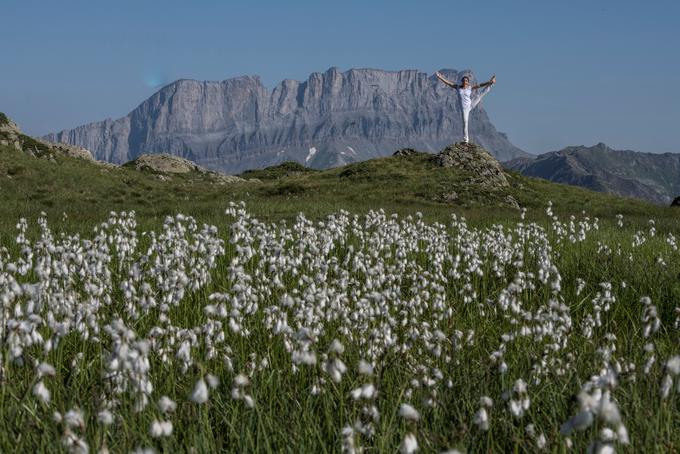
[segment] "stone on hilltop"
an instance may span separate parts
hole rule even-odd
[[[499,188],[509,187],[509,185],[504,172],[499,162],[488,152],[480,146],[472,143],[468,143],[461,142],[455,144],[449,145],[436,155],[436,161],[439,166],[447,168],[451,167],[464,170],[474,175],[470,183],[480,184],[488,187]]]
[[[148,171],[161,174],[180,174],[197,173],[205,176],[211,179],[218,184],[223,184],[241,182],[245,181],[244,179],[230,175],[226,175],[206,169],[189,160],[179,157],[167,154],[144,154],[131,161],[124,165],[140,171]]]

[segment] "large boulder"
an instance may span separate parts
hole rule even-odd
[[[130,167],[137,170],[151,172],[157,174],[199,174],[219,184],[242,182],[246,180],[230,175],[226,175],[206,169],[189,160],[168,154],[144,154],[125,164],[126,167]]]
[[[447,168],[452,167],[466,171],[472,174],[471,183],[479,184],[493,188],[501,188],[510,186],[499,162],[488,152],[480,146],[472,143],[468,143],[460,142],[455,144],[449,145],[436,155],[436,161],[439,166]]]
[[[678,197],[675,197],[670,206],[673,207],[680,207],[680,196],[676,196]]]
[[[144,154],[129,162],[125,166],[133,168],[137,170],[161,173],[182,174],[194,172],[203,173],[207,173],[208,171],[189,160],[168,154]]]

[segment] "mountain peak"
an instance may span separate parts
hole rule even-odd
[[[515,159],[504,164],[506,168],[518,171],[527,176],[543,178],[555,182],[580,186],[599,191],[614,193],[623,196],[639,198],[666,206],[680,191],[680,154],[657,154],[636,152],[629,150],[615,150],[601,142],[590,147],[580,146],[573,146],[557,151],[542,154],[532,159]]]

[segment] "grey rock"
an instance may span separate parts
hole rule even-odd
[[[520,208],[519,204],[516,200],[512,195],[507,195],[505,199],[506,204],[515,209],[519,210]]]
[[[127,163],[124,166],[140,171],[144,171],[157,174],[155,178],[165,181],[169,180],[172,174],[186,174],[193,173],[202,176],[211,181],[218,184],[226,184],[244,182],[244,179],[230,175],[226,175],[206,169],[186,159],[166,154],[144,154]]]
[[[124,163],[144,153],[167,153],[189,159],[206,168],[232,173],[293,160],[315,168],[325,168],[387,155],[390,150],[407,147],[433,152],[461,138],[462,128],[457,94],[430,75],[415,70],[389,71],[370,69],[354,69],[344,72],[332,67],[324,73],[312,73],[305,82],[285,80],[271,90],[265,88],[258,77],[245,76],[218,82],[201,82],[193,80],[179,80],[164,87],[123,118],[93,123],[46,136],[49,141],[73,144],[91,150],[96,158],[115,163]],[[492,125],[481,104],[471,113],[471,135],[473,140],[492,152],[498,159],[507,160],[526,155]],[[461,73],[454,70],[441,70],[446,77],[459,80]]]
[[[505,168],[519,172],[527,176],[538,177],[555,182],[579,186],[593,190],[646,200],[661,205],[668,205],[674,196],[680,193],[680,154],[674,153],[657,154],[636,152],[629,150],[614,150],[602,143],[591,147],[575,146],[539,155],[532,159],[523,157],[503,163]]]
[[[680,196],[676,197],[675,197],[671,203],[671,206],[674,207],[680,207]]]
[[[418,153],[417,151],[412,148],[402,148],[393,153],[393,156],[409,156]]]
[[[436,161],[439,166],[444,167],[453,167],[463,170],[472,174],[471,183],[494,188],[502,188],[510,186],[508,182],[502,167],[499,162],[482,147],[473,143],[465,143],[461,142],[445,147],[436,157]]]
[[[450,191],[452,192],[446,193],[441,195],[441,200],[445,202],[449,202],[449,203],[457,201],[459,197],[457,193],[454,191]]]

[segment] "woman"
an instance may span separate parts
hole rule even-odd
[[[457,90],[459,97],[460,104],[463,120],[464,142],[469,144],[468,123],[469,115],[472,109],[481,101],[482,97],[490,91],[491,87],[496,81],[495,75],[487,82],[477,85],[472,86],[468,76],[463,76],[460,85],[451,82],[446,79],[438,72],[436,72],[437,78],[447,85]],[[474,96],[472,91],[475,91]]]

